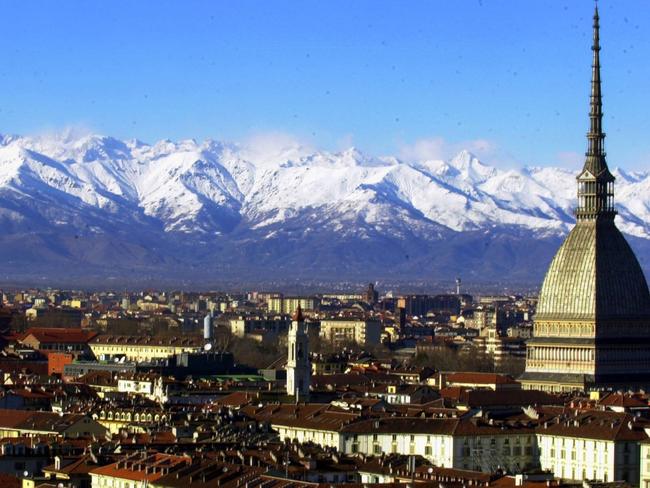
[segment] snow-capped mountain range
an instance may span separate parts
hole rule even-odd
[[[30,137],[0,136],[0,255],[4,255],[7,272],[29,269],[35,273],[76,273],[127,270],[134,273],[178,273],[207,280],[236,274],[279,276],[289,273],[324,275],[339,273],[351,276],[403,273],[407,276],[445,276],[459,272],[477,277],[496,272],[499,278],[539,279],[559,241],[573,225],[572,209],[575,204],[575,172],[557,168],[526,168],[508,171],[487,166],[465,150],[449,161],[405,162],[393,157],[370,157],[353,148],[337,153],[310,150],[292,142],[267,153],[248,146],[211,141],[161,141],[151,145],[135,140],[124,141],[102,136],[66,132],[54,135]],[[644,267],[650,257],[650,172],[627,173],[616,168],[617,224],[629,237]],[[501,263],[487,263],[488,259],[505,260]]]

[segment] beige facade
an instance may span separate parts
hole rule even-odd
[[[267,301],[268,311],[272,313],[289,314],[293,314],[299,306],[303,311],[316,309],[319,301],[314,297],[279,297],[269,297]]]
[[[203,339],[194,337],[182,338],[173,337],[169,338],[159,338],[139,336],[118,336],[100,335],[90,341],[89,346],[94,356],[100,360],[109,360],[115,357],[126,357],[127,361],[146,362],[158,359],[165,359],[184,352],[192,353],[201,351],[203,347]]]
[[[551,471],[558,478],[574,481],[598,480],[603,482],[626,481],[636,487],[639,481],[639,444],[635,441],[621,441],[553,435],[547,435],[542,432],[537,435],[540,452],[540,464],[542,469]]]
[[[645,442],[640,443],[639,448],[640,453],[639,466],[640,475],[639,484],[640,488],[650,488],[650,442]]]
[[[254,331],[263,331],[271,335],[277,335],[288,331],[290,321],[287,319],[277,318],[249,317],[241,316],[236,318],[233,318],[228,321],[231,333],[233,336],[242,338]]]
[[[477,425],[471,422],[448,419],[397,419],[368,420],[341,427],[326,427],[304,426],[278,420],[272,423],[272,428],[278,431],[281,439],[294,439],[300,442],[313,442],[322,446],[333,447],[344,453],[351,454],[380,455],[384,454],[421,455],[440,467],[491,472],[501,468],[514,473],[537,465],[537,443],[533,429],[502,429],[497,427]]]
[[[382,327],[380,322],[375,320],[343,319],[327,319],[321,320],[320,333],[320,337],[329,342],[336,344],[343,345],[347,343],[355,343],[364,346],[369,346],[379,344],[381,340]]]
[[[160,422],[164,423],[168,422],[168,414],[160,411],[144,410],[140,409],[139,411],[126,410],[115,408],[104,408],[92,414],[92,418],[107,429],[111,434],[115,434],[119,433],[121,429],[128,429],[129,432],[145,432],[147,428],[151,426],[151,424]]]

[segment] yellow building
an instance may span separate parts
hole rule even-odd
[[[318,304],[318,300],[314,297],[289,297],[275,296],[273,297],[269,297],[267,301],[268,311],[274,313],[288,314],[290,315],[294,313],[299,305],[302,310],[314,310]]]
[[[157,359],[165,359],[184,352],[194,353],[202,351],[204,340],[199,337],[160,337],[138,336],[120,336],[103,334],[95,337],[89,342],[89,346],[94,356],[99,360],[110,360],[117,357],[126,357],[127,361],[142,362],[147,362]]]
[[[379,344],[381,339],[382,327],[380,322],[375,320],[345,319],[325,319],[321,321],[320,333],[320,337],[329,342],[334,344],[341,345],[348,343],[355,343],[363,346],[367,346]]]
[[[130,432],[146,432],[147,428],[160,423],[165,423],[169,421],[168,414],[163,411],[152,409],[139,409],[136,411],[114,407],[103,407],[92,414],[92,418],[100,424],[108,429],[111,434],[118,434],[122,429],[126,429]]]

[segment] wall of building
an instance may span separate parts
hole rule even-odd
[[[627,442],[577,438],[546,435],[542,433],[537,435],[540,452],[540,463],[542,469],[552,471],[556,477],[564,479],[577,481],[588,480],[597,480],[605,482],[624,480],[635,486],[639,483],[639,460],[641,456],[638,443],[634,442]]]

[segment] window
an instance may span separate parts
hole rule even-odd
[[[469,442],[467,438],[464,441],[462,449],[462,455],[464,456],[468,456],[470,455],[470,451]],[[466,469],[468,468],[463,468]]]
[[[426,445],[428,446],[425,446],[425,456],[431,456],[432,454],[432,447],[430,445]]]

